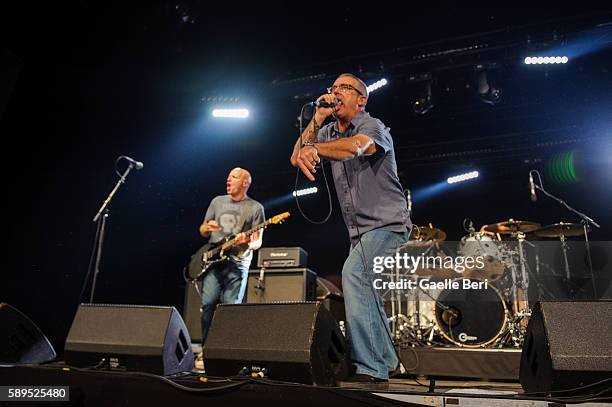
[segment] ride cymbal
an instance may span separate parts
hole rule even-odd
[[[534,234],[539,237],[550,238],[558,238],[562,236],[569,237],[581,236],[584,235],[584,228],[582,224],[574,223],[560,222],[558,223],[552,224],[544,226],[535,231]]]
[[[525,233],[529,233],[534,231],[540,228],[542,226],[538,223],[529,221],[519,221],[511,219],[510,220],[483,226],[482,230],[493,233],[506,234],[511,234],[520,232]]]

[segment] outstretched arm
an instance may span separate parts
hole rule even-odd
[[[327,142],[315,143],[302,147],[298,152],[294,160],[292,156],[292,164],[300,169],[310,181],[314,181],[314,173],[316,173],[315,165],[320,161],[320,157],[335,161],[342,161],[358,157],[364,155],[370,155],[376,153],[376,145],[369,136],[362,134],[358,134],[350,137],[342,138]]]

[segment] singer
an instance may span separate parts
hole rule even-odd
[[[229,257],[229,261],[222,262],[212,266],[204,275],[202,282],[202,342],[205,343],[215,307],[219,302],[226,303],[242,303],[244,297],[248,275],[248,271],[254,251],[261,247],[263,231],[259,231],[247,236],[241,232],[265,221],[264,208],[260,203],[250,198],[247,193],[252,181],[251,175],[247,170],[237,167],[230,171],[226,181],[226,189],[227,195],[217,196],[211,201],[199,230],[201,237],[209,239],[210,243],[220,242],[224,238],[231,234],[237,234],[238,245]],[[201,363],[201,353],[196,363],[196,367],[203,368],[197,364]],[[199,250],[194,256],[202,255]]]
[[[373,259],[378,256],[393,256],[398,246],[408,240],[411,223],[403,190],[398,177],[392,138],[388,128],[379,120],[370,116],[365,110],[368,94],[366,84],[353,74],[346,73],[339,76],[325,94],[320,96],[317,101],[333,102],[333,107],[325,107],[319,104],[311,121],[295,144],[291,159],[292,165],[299,168],[309,180],[314,181],[316,173],[315,165],[323,158],[330,160],[335,186],[343,217],[349,233],[351,248],[342,270],[342,281],[347,321],[348,336],[352,349],[353,364],[356,373],[351,379],[351,385],[375,390],[388,389],[389,370],[397,368],[398,361],[392,342],[386,316],[380,296],[373,288]],[[331,115],[335,120],[320,127]]]

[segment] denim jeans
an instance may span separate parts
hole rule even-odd
[[[383,379],[388,379],[388,371],[396,368],[398,361],[393,345],[388,322],[380,295],[373,287],[373,282],[375,275],[372,269],[374,256],[394,256],[397,248],[409,238],[409,232],[400,233],[382,230],[373,230],[362,234],[361,241],[352,246],[349,255],[344,264],[342,272],[342,281],[347,323],[348,338],[350,342],[353,362],[357,374],[365,374]]]
[[[220,303],[238,304],[243,302],[248,276],[248,267],[230,261],[226,261],[212,266],[205,274],[202,281],[202,299],[201,297],[202,309],[201,323],[202,329],[202,342],[204,345],[209,330],[215,308]]]

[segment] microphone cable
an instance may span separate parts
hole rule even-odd
[[[331,193],[323,162],[320,157],[320,167],[322,171],[328,198],[328,212],[326,216],[323,220],[315,220],[310,218],[304,211],[301,206],[299,197],[297,193],[298,189],[298,182],[301,171],[299,167],[296,170],[296,174],[294,186],[295,196],[295,200],[298,210],[304,219],[313,224],[320,225],[326,223],[330,218],[332,214],[332,204]],[[300,148],[304,144],[303,139],[303,134],[304,130],[303,125],[304,112],[306,107],[311,105],[310,101],[302,106],[299,118]],[[314,110],[316,110],[316,106],[314,105]],[[319,136],[315,133],[315,137]],[[314,119],[314,112],[313,117]]]

